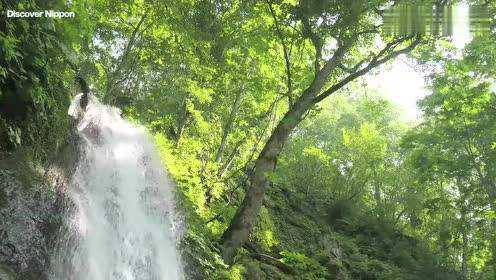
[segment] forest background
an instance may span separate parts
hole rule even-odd
[[[496,62],[496,42],[494,32],[475,34],[473,41],[460,52],[447,39],[414,28],[392,32],[381,25],[385,7],[414,1],[334,1],[330,0],[282,1],[99,1],[1,1],[2,10],[74,10],[76,18],[0,19],[0,167],[29,185],[66,145],[72,128],[67,109],[73,96],[80,90],[75,77],[82,77],[101,101],[120,108],[125,119],[147,127],[172,178],[177,182],[177,207],[186,224],[180,245],[189,279],[495,279],[496,273],[496,100],[494,89]],[[427,80],[429,95],[417,103],[423,115],[416,123],[404,123],[395,105],[363,84],[363,76],[391,63],[400,55],[410,55],[429,75]],[[493,12],[496,7],[492,1],[472,1]],[[9,196],[0,190],[0,206],[9,204]]]

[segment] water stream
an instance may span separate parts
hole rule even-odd
[[[53,256],[50,280],[173,280],[182,278],[179,258],[176,246],[176,236],[174,222],[172,185],[164,172],[154,146],[144,129],[123,120],[118,109],[104,105],[92,97],[84,113],[80,108],[78,95],[68,112],[78,120],[77,130],[82,140],[81,155],[69,191],[74,208],[65,218],[65,232],[60,236],[58,253]]]

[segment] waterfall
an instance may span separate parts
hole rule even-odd
[[[68,113],[78,120],[77,130],[82,140],[80,158],[68,192],[74,206],[65,217],[64,232],[59,238],[59,247],[54,254],[49,280],[167,280],[182,279],[179,256],[176,246],[177,237],[174,217],[172,185],[167,178],[156,152],[154,145],[143,128],[132,124],[122,119],[117,108],[104,105],[92,97],[84,112],[79,107],[80,95],[75,98]]]

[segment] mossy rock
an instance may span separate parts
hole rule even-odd
[[[4,191],[0,189],[0,209],[6,206],[7,206],[8,202],[7,196]]]
[[[7,266],[3,264],[0,264],[0,279],[3,280],[16,280],[17,278],[17,277],[13,270],[11,269]]]

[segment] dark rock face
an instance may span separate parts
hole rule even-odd
[[[18,279],[27,280],[33,279],[40,280],[47,279],[47,270],[50,266],[50,257],[55,247],[56,238],[62,223],[64,214],[69,206],[69,200],[65,194],[77,157],[77,146],[72,140],[59,154],[40,177],[32,180],[30,185],[23,184],[18,178],[15,169],[0,168],[0,280]]]
[[[25,279],[39,279],[33,277],[42,275],[44,268],[49,265],[48,233],[55,206],[55,194],[47,191],[47,186],[31,186],[32,189],[26,190],[24,186],[9,172],[4,170],[0,170],[0,187],[8,203],[0,209],[0,262],[9,267]]]

